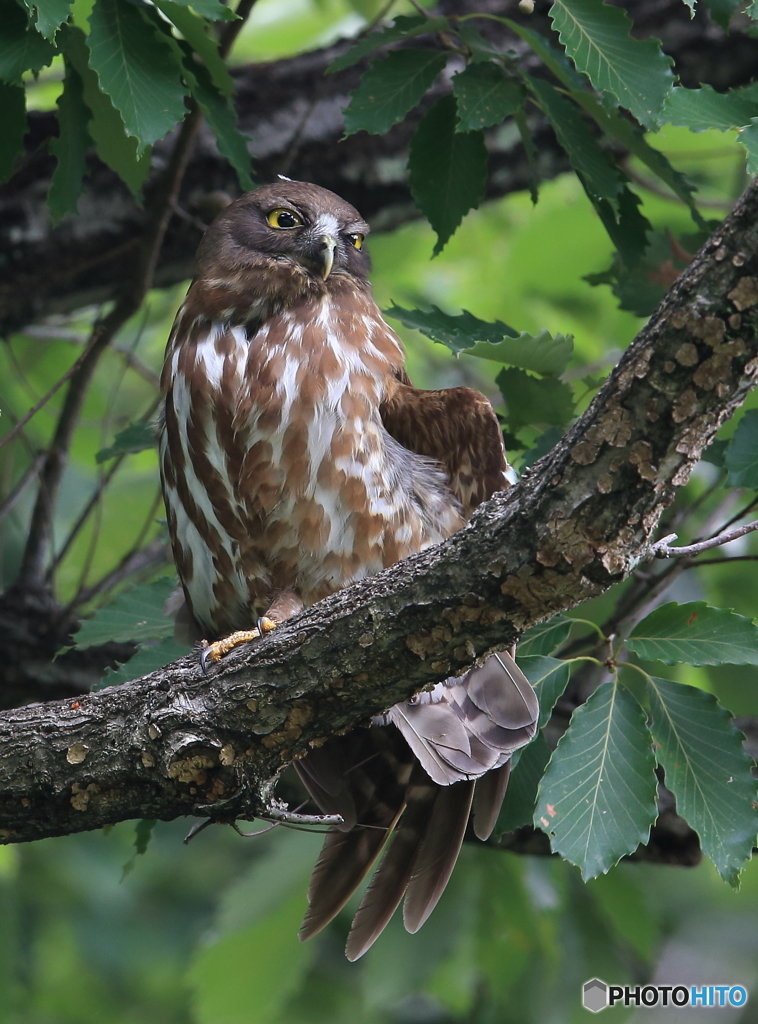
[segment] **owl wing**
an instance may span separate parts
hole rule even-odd
[[[386,431],[404,447],[417,454],[432,458],[441,463],[448,475],[451,488],[468,518],[478,505],[509,485],[507,473],[509,469],[500,425],[489,401],[483,394],[467,387],[460,387],[442,390],[422,390],[414,388],[404,372],[391,382],[379,412]]]
[[[435,907],[453,870],[470,816],[476,836],[487,839],[495,825],[508,782],[511,755],[535,735],[539,707],[533,690],[511,655],[503,651],[458,678],[452,678],[379,716],[374,725],[395,725],[404,741],[384,728],[333,740],[296,765],[306,786],[325,812],[347,813],[347,827],[329,833],[308,889],[310,906],[300,936],[307,940],[336,915],[386,847],[354,918],[345,950],[350,961],[358,958],[373,944],[403,899],[404,926],[411,932],[418,930]],[[508,485],[506,453],[498,420],[486,396],[466,387],[433,392],[415,389],[403,370],[391,384],[379,411],[386,431],[407,450],[438,461],[447,472],[452,494],[468,518],[477,505]],[[394,756],[387,758],[392,735]]]

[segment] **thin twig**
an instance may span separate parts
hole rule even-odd
[[[677,534],[671,534],[655,543],[652,548],[653,556],[660,558],[673,558],[694,556],[704,551],[729,543],[758,529],[758,520],[757,520],[736,529],[688,546],[674,547],[670,546],[670,542],[677,539]]]
[[[0,521],[10,512],[20,497],[29,482],[38,474],[45,459],[45,454],[42,452],[36,456],[14,487],[0,505]]]

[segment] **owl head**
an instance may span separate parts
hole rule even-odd
[[[280,266],[290,265],[319,281],[345,274],[365,280],[371,264],[364,243],[369,227],[352,206],[331,191],[309,183],[281,179],[277,182],[246,193],[226,208],[211,224],[198,251],[198,266],[240,272],[273,261]]]

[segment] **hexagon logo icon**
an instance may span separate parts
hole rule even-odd
[[[608,1006],[608,987],[604,982],[594,977],[583,985],[582,1001],[584,1008],[596,1013],[604,1009]]]

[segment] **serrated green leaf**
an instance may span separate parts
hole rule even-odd
[[[91,141],[87,128],[90,113],[84,101],[82,81],[75,69],[68,65],[63,91],[57,102],[58,108],[59,138],[51,139],[49,146],[57,161],[48,195],[48,206],[54,222],[58,222],[65,213],[76,212],[78,199],[81,194],[86,165],[86,157]]]
[[[409,181],[413,198],[439,237],[432,254],[439,254],[467,212],[478,207],[485,194],[487,175],[487,152],[481,132],[455,132],[455,101],[453,96],[445,96],[423,117],[410,144]]]
[[[33,10],[37,29],[48,41],[53,42],[54,38],[59,27],[68,19],[71,9],[72,0],[24,0],[25,6]]]
[[[488,40],[484,37],[471,21],[458,21],[455,26],[455,31],[464,45],[469,50],[471,63],[488,62],[493,59],[502,59],[502,53]]]
[[[234,90],[234,84],[226,65],[218,50],[218,41],[208,36],[206,22],[177,0],[154,0],[155,6],[165,14],[181,33],[193,49],[201,58],[209,72],[216,87],[223,96],[231,96]]]
[[[758,489],[758,410],[749,410],[744,415],[726,449],[724,460],[728,473],[728,485],[736,487],[747,487],[753,489]]]
[[[558,92],[549,82],[529,76],[529,83],[554,130],[561,146],[565,151],[575,171],[580,175],[584,186],[595,200],[603,199],[616,208],[625,183],[620,172],[601,148],[589,129],[576,105]]]
[[[708,9],[710,14],[713,19],[725,32],[728,31],[731,18],[744,7],[744,0],[704,0],[704,4]]]
[[[745,128],[738,130],[738,141],[745,149],[747,160],[747,173],[751,176],[758,174],[758,117],[752,119],[751,124]]]
[[[519,369],[504,369],[498,375],[496,380],[506,405],[506,420],[511,430],[518,432],[523,426],[546,425],[562,425],[567,423],[573,418],[575,410],[573,394],[569,385],[555,378],[548,377],[540,379],[533,377]]]
[[[552,654],[565,643],[572,629],[572,620],[559,615],[545,622],[540,623],[526,631],[523,635],[518,646],[518,658],[519,662],[524,658],[538,655],[547,656]]]
[[[699,835],[702,850],[712,860],[720,874],[731,885],[736,887],[740,869],[750,857],[758,829],[756,780],[751,775],[752,760],[744,751],[741,734],[732,724],[730,714],[718,704],[713,694],[661,678],[650,678],[648,682],[651,716],[651,730],[658,746],[657,757],[665,772],[665,784],[676,796],[677,811]]]
[[[602,684],[574,713],[570,725],[553,754],[539,789],[534,825],[550,834],[552,850],[580,868],[585,881],[604,872],[647,840],[657,812],[655,766],[650,736],[645,723],[645,714],[630,693],[617,681]]]
[[[730,610],[711,607],[704,602],[681,603],[671,602],[656,609],[636,626],[626,642],[628,648],[643,659],[660,661],[666,664],[684,663],[692,665],[749,664],[758,665],[758,627],[749,619]]]
[[[659,42],[653,39],[637,40],[630,37],[632,22],[623,10],[594,0],[554,0],[550,15],[561,42],[579,70],[585,72],[596,89],[610,93],[646,127],[654,127],[673,80],[670,57],[662,52]]]
[[[603,105],[593,93],[584,90],[580,92],[572,92],[572,96],[596,122],[606,135],[619,141],[673,191],[677,197],[687,204],[694,220],[699,227],[705,227],[705,222],[695,205],[693,195],[697,187],[672,166],[664,154],[648,143],[643,132],[628,119]]]
[[[61,30],[59,42],[67,60],[73,65],[82,80],[84,100],[91,114],[88,126],[89,133],[95,143],[100,159],[115,171],[127,185],[134,195],[138,194],[150,168],[150,150],[140,153],[138,140],[127,135],[122,117],[109,98],[99,87],[97,74],[88,66],[89,54],[84,33],[77,27],[66,25]]]
[[[91,29],[88,39],[91,66],[97,73],[100,87],[109,97],[122,116],[127,134],[138,140],[140,153],[171,130],[187,114],[184,102],[186,91],[181,80],[180,69],[171,48],[143,15],[140,9],[125,0],[96,0],[89,20]]]
[[[648,244],[648,237],[653,227],[640,211],[641,201],[639,197],[625,186],[620,194],[616,210],[607,200],[596,200],[589,192],[588,194],[609,236],[617,248],[620,257],[629,268],[635,265],[644,257]]]
[[[172,578],[164,577],[151,583],[140,585],[118,595],[97,611],[93,617],[85,621],[75,636],[77,649],[111,641],[122,642],[138,642],[167,638],[173,636],[174,622],[162,612],[164,605],[176,588],[176,582]]]
[[[55,47],[29,23],[26,13],[14,0],[0,0],[0,24],[2,28],[0,35],[0,80],[14,84],[18,83],[23,73],[27,71],[37,72],[50,63],[57,51]]]
[[[528,186],[532,203],[536,205],[539,198],[539,177],[537,167],[537,150],[533,140],[533,136],[524,112],[519,110],[514,116],[514,121],[518,129],[527,163]]]
[[[433,305],[429,311],[403,309],[394,305],[389,309],[384,311],[385,315],[398,320],[408,328],[417,329],[436,342],[444,344],[457,356],[468,354],[504,363],[547,376],[558,376],[564,371],[573,351],[573,338],[569,335],[551,335],[545,330],[536,335],[516,331],[500,321],[488,322],[479,319],[465,310],[460,315],[447,315]]]
[[[364,36],[343,54],[333,59],[326,69],[328,75],[354,65],[378,48],[387,44],[426,33],[441,31],[450,27],[446,18],[427,18],[422,15],[398,16],[392,24]]]
[[[223,96],[216,87],[207,69],[194,61],[190,52],[186,52],[184,63],[186,77],[190,83],[193,96],[197,102],[209,126],[214,133],[219,151],[235,169],[242,190],[250,190],[255,186],[251,174],[251,158],[248,148],[248,138],[237,127],[236,112],[231,98]],[[181,47],[188,50],[185,43]]]
[[[136,453],[156,447],[155,426],[151,423],[143,422],[131,423],[123,430],[116,434],[113,445],[96,452],[96,462],[101,463],[118,455]]]
[[[24,152],[24,138],[27,128],[27,122],[25,104],[25,91],[23,87],[0,82],[0,183],[6,181],[13,173],[17,156]]]
[[[345,136],[361,130],[374,134],[384,134],[396,123],[404,119],[407,113],[419,104],[421,100],[447,63],[448,55],[435,50],[406,49],[393,52],[373,63],[364,74],[358,87],[351,95],[350,103],[344,111]]]
[[[714,129],[721,131],[744,128],[750,125],[754,117],[758,116],[758,86],[754,84],[741,89],[734,89],[725,93],[720,93],[707,84],[698,89],[688,89],[681,87],[673,87],[667,96],[662,115],[663,120],[677,126],[689,128],[693,133]]]
[[[524,107],[525,91],[521,81],[506,74],[500,66],[488,62],[471,64],[453,78],[451,84],[456,100],[458,116],[457,131],[470,131],[488,127],[501,122]]]
[[[93,691],[98,691],[107,687],[120,685],[124,683],[141,677],[187,655],[190,651],[189,647],[176,641],[172,638],[168,638],[148,646],[140,647],[135,655],[117,669],[108,668],[100,683],[93,687]]]
[[[142,819],[138,821],[135,830],[135,850],[129,859],[123,866],[121,880],[122,881],[132,872],[136,864],[136,860],[137,856],[142,855],[146,852],[152,833],[157,821],[155,820]]]
[[[519,665],[537,694],[540,706],[538,728],[543,728],[550,718],[554,705],[569,684],[570,666],[566,661],[543,655],[522,655],[520,645],[517,658]]]
[[[565,432],[562,427],[553,426],[546,429],[537,439],[534,445],[531,449],[527,450],[521,460],[521,464],[522,470],[535,464],[538,460],[551,451],[563,436]]]
[[[494,832],[495,836],[532,824],[537,798],[538,787],[550,757],[550,750],[542,733],[538,733],[530,743],[521,751],[517,763],[512,768],[504,801]]]

